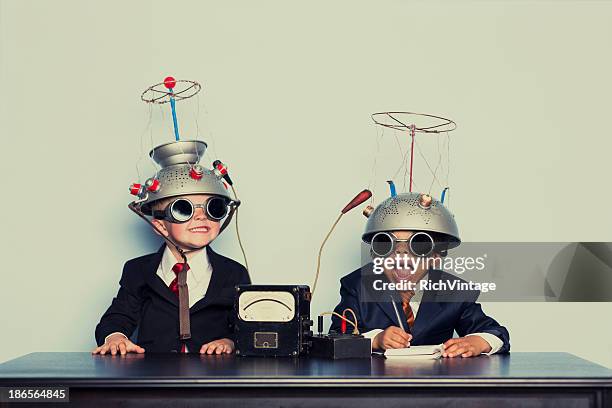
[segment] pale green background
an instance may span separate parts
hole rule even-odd
[[[610,1],[430,1],[191,2],[181,1],[4,1],[0,2],[2,229],[1,361],[34,351],[85,351],[94,348],[94,326],[116,292],[123,262],[157,248],[145,225],[126,209],[128,185],[137,178],[135,166],[148,116],[147,106],[138,99],[142,89],[169,74],[202,82],[206,88],[200,99],[200,134],[230,166],[242,200],[241,225],[255,283],[312,283],[319,243],[344,203],[370,182],[377,135],[368,115],[377,110],[405,109],[448,115],[460,124],[452,136],[451,205],[465,241],[612,241],[609,182],[612,9]],[[485,310],[509,328],[513,351],[566,351],[612,367],[611,304],[485,304]],[[312,313],[332,308],[338,300],[338,279],[359,265],[359,236],[365,220],[357,210],[344,218],[325,251],[322,276]],[[378,202],[388,195],[384,180],[394,171],[400,157],[393,139],[384,137],[373,187]],[[168,112],[154,109],[152,123],[154,142],[171,140]],[[184,136],[194,136],[198,101],[178,105]],[[234,232],[229,229],[214,247],[239,260]],[[416,166],[417,177],[428,175],[421,163]]]

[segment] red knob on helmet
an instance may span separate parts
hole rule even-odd
[[[147,182],[147,190],[150,192],[155,192],[159,191],[160,187],[160,183],[158,179],[152,179]]]
[[[199,180],[202,179],[203,175],[203,168],[200,166],[192,166],[189,172],[190,177],[195,180]]]
[[[132,183],[130,187],[129,188],[130,194],[137,196],[139,195],[142,187],[142,185],[138,183]]]

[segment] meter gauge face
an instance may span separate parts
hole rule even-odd
[[[238,302],[238,314],[241,320],[249,322],[290,322],[295,316],[295,299],[292,293],[284,291],[244,291],[239,295]]]

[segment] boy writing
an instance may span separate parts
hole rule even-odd
[[[443,357],[469,357],[487,354],[508,352],[510,348],[508,331],[493,319],[485,314],[477,300],[479,293],[475,291],[461,293],[449,291],[421,290],[420,282],[427,280],[433,282],[462,280],[446,272],[429,267],[432,262],[446,255],[448,249],[458,246],[460,242],[457,227],[451,213],[439,202],[424,194],[408,193],[391,197],[382,203],[370,214],[363,240],[370,245],[371,255],[382,260],[391,258],[396,262],[384,263],[383,273],[375,272],[372,263],[341,278],[341,300],[334,312],[342,315],[348,307],[354,311],[359,324],[359,330],[372,340],[372,349],[378,351],[420,345],[444,344]],[[339,318],[333,317],[331,330],[338,332],[341,326]],[[398,291],[377,291],[382,287],[400,287]],[[452,338],[455,331],[459,334],[460,338]]]

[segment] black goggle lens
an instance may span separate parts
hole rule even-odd
[[[193,206],[191,202],[185,199],[178,199],[171,204],[170,211],[172,218],[178,222],[185,222],[189,220],[193,215],[194,210]]]
[[[413,254],[417,256],[425,256],[429,255],[433,252],[434,248],[434,243],[433,239],[429,234],[420,232],[413,235],[410,240],[410,249]]]
[[[371,245],[372,252],[379,257],[383,257],[389,255],[392,251],[394,246],[394,242],[392,238],[389,234],[385,233],[378,233],[372,238]]]
[[[228,213],[228,205],[226,199],[216,197],[212,197],[207,201],[206,209],[207,217],[214,220],[220,220],[224,218]]]

